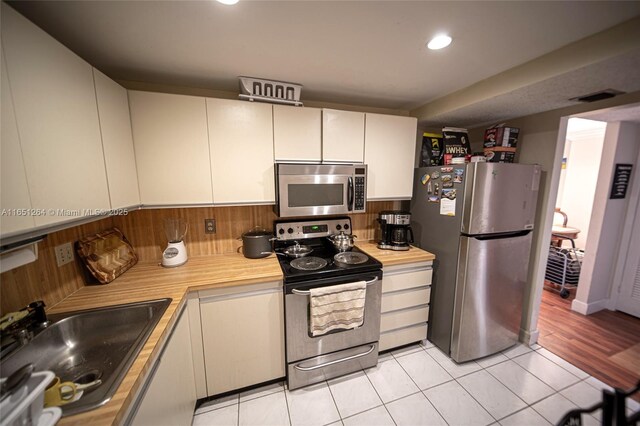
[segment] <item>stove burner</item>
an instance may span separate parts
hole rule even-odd
[[[318,257],[308,256],[293,260],[289,263],[292,267],[299,270],[312,271],[320,269],[327,265],[327,260]]]
[[[343,252],[335,255],[333,260],[340,266],[344,266],[361,264],[367,262],[369,258],[365,254],[358,252]]]

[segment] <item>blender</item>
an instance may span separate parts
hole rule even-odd
[[[187,251],[183,240],[187,232],[188,224],[184,219],[176,218],[169,218],[164,220],[165,231],[168,241],[168,247],[164,250],[162,258],[162,266],[167,267],[176,267],[182,265],[187,262]]]

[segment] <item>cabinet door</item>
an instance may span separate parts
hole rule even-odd
[[[112,208],[119,208],[128,207],[140,204],[137,175],[127,92],[124,88],[97,70],[93,68],[100,124],[110,198]]]
[[[365,162],[368,166],[367,199],[372,200],[395,199],[411,199],[413,190],[413,174],[416,148],[417,128],[417,119],[413,117],[407,117],[373,114],[366,114]]]
[[[19,215],[11,209],[31,209],[31,204],[22,154],[8,79],[4,59],[4,52],[2,51],[0,56],[1,68],[1,85],[0,89],[1,101],[1,112],[2,118],[0,146],[0,207],[3,211],[0,220],[0,232],[4,235],[25,230],[35,227],[35,223],[32,215]]]
[[[170,426],[191,424],[196,400],[195,383],[188,316],[185,310],[182,314],[162,354],[155,372],[142,398],[131,424],[143,426],[156,426],[165,425]]]
[[[70,214],[53,211],[46,215],[34,217],[36,226],[63,222],[86,214],[89,209],[109,209],[110,205],[96,102],[92,67],[61,44],[2,2],[2,39],[9,81],[14,102],[15,112],[31,199],[33,209],[71,210]]]
[[[322,120],[322,110],[316,108],[287,106],[283,105],[273,105],[273,123],[275,160],[283,162],[320,162],[322,158],[321,140]]]
[[[214,199],[215,204],[275,203],[275,198],[272,105],[242,101],[207,98],[207,110],[209,129],[210,153]]]
[[[138,174],[141,202],[146,205],[199,204],[212,203],[211,171],[209,159],[209,144],[207,134],[207,124],[205,98],[199,97],[148,92],[130,91],[129,96],[133,136]]]
[[[364,159],[365,119],[365,114],[361,112],[344,111],[328,109],[323,109],[322,142],[323,162],[363,163]]]
[[[216,296],[201,300],[201,316],[208,395],[213,395],[283,377],[285,373],[283,294],[281,289],[232,295]]]

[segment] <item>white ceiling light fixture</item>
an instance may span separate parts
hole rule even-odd
[[[431,50],[438,50],[446,47],[450,45],[452,41],[451,37],[445,34],[440,34],[438,35],[437,35],[428,42],[427,47]]]
[[[216,0],[220,3],[227,5],[235,5],[240,0]]]

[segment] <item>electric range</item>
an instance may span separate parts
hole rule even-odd
[[[337,217],[326,219],[305,219],[276,221],[273,226],[276,239],[274,246],[284,275],[284,297],[287,369],[287,380],[289,389],[295,389],[377,365],[380,330],[380,317],[382,285],[382,263],[355,247],[344,253],[339,252],[327,237],[342,232],[350,235],[352,230],[350,217]],[[311,290],[320,287],[333,286],[362,281],[366,282],[366,287],[363,324],[357,328],[333,330],[324,335],[314,336],[310,333],[310,310]],[[282,251],[296,243],[311,247],[313,251],[306,256],[295,259],[287,257]],[[353,264],[336,261],[334,257],[339,254],[347,258],[342,260],[358,262]],[[311,270],[298,269],[295,265],[316,268]]]

